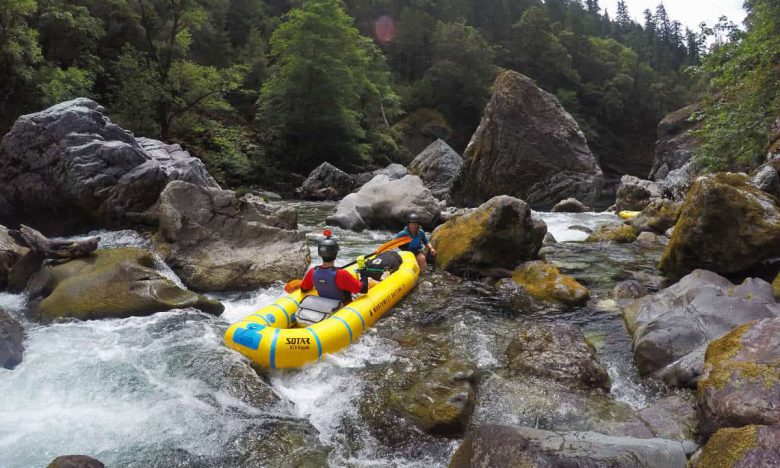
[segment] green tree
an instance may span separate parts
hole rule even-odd
[[[747,32],[743,34],[731,31],[732,41],[720,45],[714,52],[705,58],[701,67],[695,70],[699,75],[707,77],[710,81],[712,96],[697,117],[701,120],[701,127],[695,133],[702,141],[696,152],[698,160],[707,166],[716,169],[749,169],[764,159],[767,135],[780,117],[780,22],[780,4],[771,0],[749,0],[746,4],[749,13],[746,20]]]
[[[369,42],[363,39],[338,0],[305,0],[302,7],[290,11],[285,22],[278,27],[271,37],[271,53],[275,62],[271,69],[271,77],[262,87],[260,117],[263,125],[269,134],[272,152],[281,162],[297,170],[308,170],[324,160],[339,163],[355,163],[369,158],[373,149],[367,138],[364,116],[372,109],[381,109],[386,104],[397,99],[387,85],[389,77],[378,60],[378,53]]]
[[[34,81],[36,74],[36,67],[42,60],[42,55],[38,40],[38,33],[28,25],[27,21],[37,10],[36,0],[7,0],[0,10],[0,116],[3,116],[2,128],[6,127],[18,114],[20,108],[24,109],[25,95]]]

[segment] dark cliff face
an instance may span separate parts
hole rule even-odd
[[[655,158],[649,176],[649,180],[660,181],[666,178],[671,171],[681,168],[693,157],[693,153],[698,143],[697,139],[689,134],[690,130],[695,129],[697,124],[691,120],[693,114],[701,109],[702,103],[697,103],[668,114],[658,125]]]
[[[530,78],[513,71],[506,71],[499,76],[494,85],[492,97],[486,108],[481,122],[464,154],[464,164],[453,188],[453,200],[457,203],[473,206],[498,195],[509,195],[525,200],[535,209],[548,209],[561,200],[572,197],[588,204],[594,203],[600,192],[603,181],[603,174],[575,120],[565,111],[555,97],[539,88]]]

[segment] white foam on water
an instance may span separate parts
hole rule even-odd
[[[567,213],[535,212],[533,213],[538,216],[547,224],[548,230],[555,238],[559,242],[580,242],[585,240],[589,234],[581,230],[571,229],[574,226],[582,226],[592,230],[596,229],[600,226],[606,224],[614,224],[620,222],[620,218],[613,213]]]
[[[284,294],[282,285],[278,284],[268,288],[259,289],[255,291],[247,293],[227,295],[223,294],[212,295],[222,302],[225,307],[225,309],[221,317],[231,324],[235,323],[259,310],[275,301],[280,295]]]

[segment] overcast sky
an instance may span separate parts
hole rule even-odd
[[[698,25],[703,21],[712,26],[720,16],[725,15],[740,27],[746,14],[742,8],[743,0],[665,0],[663,3],[671,19],[680,21],[683,25],[698,31]],[[661,0],[626,0],[630,15],[641,24],[644,10],[650,8],[653,12]],[[610,16],[615,16],[617,0],[600,0],[600,7],[608,9]]]

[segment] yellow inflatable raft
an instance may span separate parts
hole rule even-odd
[[[629,211],[625,210],[627,211],[622,211],[618,213],[618,215],[621,219],[626,220],[636,218],[640,213],[641,215],[641,211]]]
[[[232,325],[225,334],[225,345],[243,354],[264,368],[296,368],[319,360],[324,354],[337,352],[353,342],[399,301],[413,288],[419,275],[419,267],[414,255],[409,252],[401,252],[402,264],[397,270],[370,290],[320,322],[307,327],[299,327],[296,319],[301,303],[307,295],[316,295],[315,291],[304,293],[298,290],[290,294],[284,294],[271,304]],[[347,269],[353,276],[357,277],[357,265]]]

